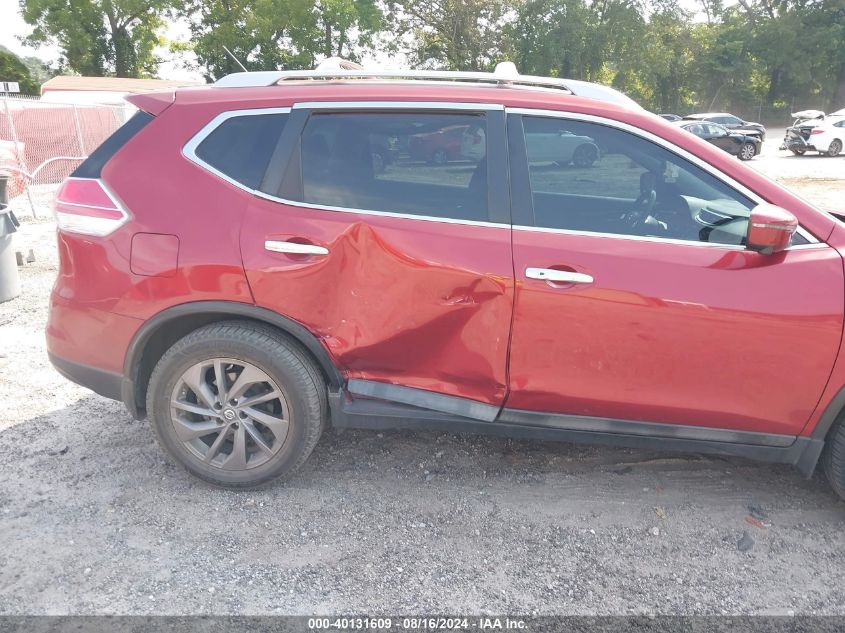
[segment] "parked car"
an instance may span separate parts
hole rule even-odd
[[[786,130],[785,137],[780,149],[790,151],[796,155],[802,155],[811,150],[834,158],[842,152],[845,139],[845,115],[835,114],[826,116],[823,112],[815,110],[809,110],[792,114],[796,121]]]
[[[355,70],[236,73],[204,88],[128,96],[140,112],[100,146],[62,185],[55,202],[60,262],[45,333],[51,362],[66,377],[125,404],[133,417],[146,417],[165,451],[196,476],[222,486],[247,487],[290,475],[305,462],[328,423],[337,428],[420,428],[712,453],[792,464],[809,477],[820,460],[836,491],[845,497],[845,356],[843,350],[845,225],[688,132],[655,117],[615,90],[586,82],[520,76],[506,72],[454,74],[460,82],[442,82],[442,72],[410,71],[384,73],[392,82],[356,81],[382,74]],[[437,136],[475,129],[472,157],[446,173],[406,154],[414,138]],[[602,150],[589,172],[554,166],[588,138]],[[373,165],[371,143],[386,137],[400,150],[385,172]]]
[[[759,136],[732,132],[720,125],[703,121],[699,122],[682,120],[675,123],[675,124],[727,152],[744,160],[750,160],[760,152],[762,144]]]
[[[578,167],[591,167],[600,157],[600,151],[595,142],[591,137],[575,134],[568,130],[563,129],[547,132],[525,133],[525,143],[532,156],[532,160],[537,163],[547,161],[562,166],[573,164]]]
[[[682,117],[678,115],[669,113],[663,113],[659,114],[659,116],[664,119],[671,122],[678,121],[682,119]]]
[[[437,165],[442,165],[448,162],[461,159],[464,133],[468,130],[468,125],[456,125],[448,128],[414,135],[410,137],[408,146],[411,157],[417,160],[421,160]]]
[[[765,141],[766,131],[764,126],[759,123],[746,121],[736,116],[729,113],[702,113],[685,116],[684,119],[691,120],[707,121],[719,124],[732,131],[739,132],[749,135],[754,135],[759,136],[761,141]]]

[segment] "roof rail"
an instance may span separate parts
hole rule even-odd
[[[471,72],[424,70],[370,70],[349,68],[350,63],[339,63],[345,61],[331,58],[313,70],[238,72],[227,75],[216,81],[212,86],[222,88],[249,87],[261,87],[270,86],[293,80],[373,79],[424,80],[479,83],[509,86],[517,85],[559,89],[572,94],[641,109],[637,103],[622,93],[612,88],[598,84],[575,80],[519,74],[513,62],[503,62],[498,64],[494,72]]]

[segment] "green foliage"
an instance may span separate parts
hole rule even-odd
[[[389,20],[395,40],[408,40],[411,44],[405,49],[412,67],[453,70],[487,70],[501,59],[505,43],[505,30],[508,12],[513,10],[513,0],[439,0],[431,2],[424,2],[417,0],[388,0]]]
[[[529,0],[516,6],[517,19],[507,27],[508,48],[522,72],[556,75],[611,83],[648,107],[658,111],[685,112],[697,109],[727,109],[752,117],[764,111],[832,107],[841,108],[845,99],[845,0],[741,0],[738,6],[725,8],[721,0],[700,0],[701,14],[693,15],[675,0],[654,0],[646,7],[632,0]]]
[[[165,16],[182,15],[191,25],[192,41],[171,43],[172,52],[193,51],[208,80],[241,70],[239,64],[226,53],[225,46],[250,70],[311,68],[321,58],[332,56],[359,59],[365,52],[402,53],[413,67],[470,70],[492,69],[497,61],[513,59],[522,73],[568,77],[611,84],[653,110],[683,113],[696,109],[725,109],[752,118],[774,109],[781,114],[790,109],[842,107],[845,103],[845,0],[697,0],[696,4],[679,0],[304,0],[98,0],[19,0],[24,19],[35,28],[28,43],[54,42],[62,49],[64,69],[86,75],[149,76],[158,65],[153,53]]]
[[[185,16],[195,18],[192,25],[192,47],[209,80],[242,69],[225,51],[226,46],[248,70],[312,68],[318,56],[339,56],[356,59],[364,49],[372,47],[374,35],[383,29],[383,14],[374,0],[230,0],[195,0],[180,9]]]
[[[90,76],[147,77],[155,74],[159,61],[153,54],[153,48],[161,42],[157,33],[164,25],[163,18],[178,0],[20,0],[21,13],[25,21],[35,28],[26,43],[36,46],[45,43],[57,44],[62,52],[62,70]]]
[[[22,59],[3,46],[0,46],[0,81],[5,81],[18,82],[21,94],[37,95],[40,94],[40,82],[33,78],[31,72]]]

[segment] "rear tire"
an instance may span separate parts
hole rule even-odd
[[[802,149],[791,149],[793,150],[789,150],[795,155],[798,156],[802,156],[805,154],[806,150]]]
[[[153,371],[147,393],[147,408],[155,435],[166,452],[192,474],[215,485],[233,488],[251,488],[291,475],[304,464],[319,440],[327,413],[326,386],[321,374],[298,345],[274,329],[256,324],[228,321],[202,327],[176,342],[162,357]]]
[[[838,156],[841,152],[843,147],[842,141],[835,139],[830,145],[826,154],[830,157],[834,157]]]
[[[831,431],[826,441],[824,451],[821,458],[823,469],[833,488],[836,493],[841,499],[845,500],[845,416],[840,418],[836,425]]]

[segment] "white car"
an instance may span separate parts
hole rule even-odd
[[[833,157],[837,156],[842,152],[845,141],[845,109],[826,116],[818,111],[807,111],[794,114],[798,119],[792,127],[788,128],[781,149],[788,150],[797,155],[802,155],[809,151],[813,151]]]
[[[528,152],[534,162],[552,162],[562,166],[571,162],[578,167],[591,167],[600,157],[600,150],[591,137],[577,135],[565,130],[554,133],[525,133],[525,141]]]

